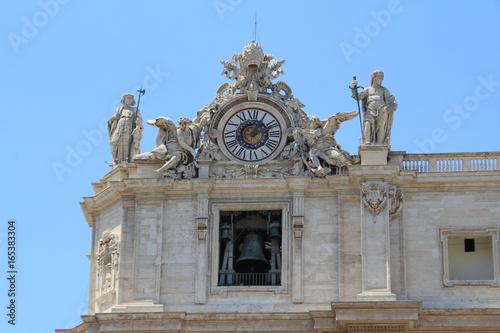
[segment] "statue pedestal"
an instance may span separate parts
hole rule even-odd
[[[213,162],[209,160],[198,160],[197,162],[199,166],[198,173],[198,178],[204,179],[208,179],[209,177],[210,168],[210,164]]]
[[[386,145],[361,145],[358,149],[361,160],[361,165],[387,165],[388,159],[388,155],[390,150],[390,146]]]

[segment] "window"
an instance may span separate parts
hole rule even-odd
[[[443,274],[445,286],[462,285],[499,285],[498,248],[498,229],[494,228],[476,229],[447,229],[440,230],[443,254]]]
[[[282,258],[282,210],[246,210],[240,211],[228,210],[220,210],[219,215],[219,241],[218,286],[281,286]]]

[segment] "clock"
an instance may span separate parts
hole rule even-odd
[[[286,138],[283,131],[285,125],[284,121],[279,113],[270,108],[246,107],[248,108],[238,108],[227,113],[221,122],[221,129],[218,141],[222,149],[231,160],[250,165],[260,164],[268,161],[274,158],[281,150],[286,142]]]

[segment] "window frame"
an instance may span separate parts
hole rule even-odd
[[[499,248],[499,227],[485,227],[483,228],[439,228],[442,257],[443,283],[444,287],[467,286],[500,286]],[[449,272],[449,246],[448,242],[449,238],[478,238],[481,237],[491,237],[492,244],[493,272],[493,280],[451,280]]]
[[[213,221],[210,226],[210,251],[213,255],[210,256],[210,275],[209,279],[211,295],[215,295],[226,294],[232,292],[261,292],[265,291],[277,294],[288,294],[290,290],[292,249],[291,245],[292,241],[292,233],[290,207],[290,202],[286,201],[271,202],[267,201],[254,201],[256,202],[218,203],[211,203],[211,221]],[[281,238],[281,285],[271,286],[219,286],[218,284],[220,261],[220,234],[220,211],[260,211],[262,210],[280,210],[282,215],[281,228],[282,235]]]

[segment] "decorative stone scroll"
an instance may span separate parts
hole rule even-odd
[[[390,186],[389,195],[390,199],[389,214],[389,218],[390,220],[394,220],[398,218],[400,216],[403,209],[403,188],[396,186]]]

